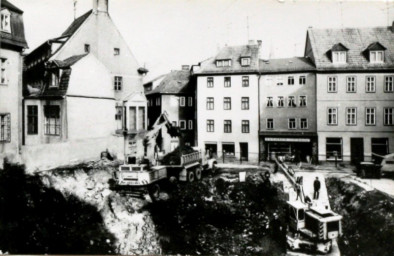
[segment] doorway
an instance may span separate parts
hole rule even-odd
[[[248,161],[248,143],[240,143],[240,160],[244,161]]]
[[[351,138],[351,163],[353,164],[357,164],[363,161],[364,161],[364,147],[363,138]]]

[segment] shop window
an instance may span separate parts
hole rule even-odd
[[[326,159],[329,160],[335,160],[335,156],[336,156],[338,160],[342,160],[342,138],[326,138]]]
[[[224,154],[226,156],[233,156],[231,157],[235,156],[235,145],[233,144],[222,144],[223,155]]]

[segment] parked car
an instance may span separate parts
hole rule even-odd
[[[381,166],[382,165],[371,162],[360,162],[360,163],[356,165],[356,169],[355,171],[359,177],[364,178],[369,178],[371,177],[376,178],[380,178],[381,176]]]
[[[385,155],[381,163],[381,172],[387,174],[394,174],[394,153]]]

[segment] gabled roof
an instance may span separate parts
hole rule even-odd
[[[370,28],[356,28],[334,29],[308,29],[307,36],[307,41],[309,40],[311,47],[314,61],[317,69],[320,70],[341,70],[394,69],[394,33],[390,27],[374,27]],[[343,64],[339,66],[332,63],[327,53],[339,41],[349,49],[347,53],[347,63]],[[370,63],[367,56],[365,54],[365,50],[372,44],[377,42],[387,48],[385,52],[385,59],[384,63]],[[306,52],[307,56],[310,53]]]
[[[23,11],[18,8],[17,7],[6,0],[1,0],[1,9],[6,8],[13,13],[10,18],[11,33],[4,32],[2,31],[0,32],[1,36],[1,44],[6,44],[19,47],[22,48],[27,48],[28,46],[25,37],[23,18]]]
[[[92,12],[92,10],[89,11],[83,15],[74,20],[70,26],[62,33],[62,36],[69,36],[73,35],[84,22],[90,15]]]
[[[338,43],[334,45],[331,49],[331,51],[348,51],[349,49],[341,43]]]
[[[373,51],[376,50],[386,50],[387,48],[383,46],[383,45],[378,42],[375,42],[371,44],[367,47],[367,50]]]
[[[313,64],[309,58],[305,57],[293,57],[293,58],[271,59],[267,61],[265,60],[260,60],[260,62],[259,69],[262,74],[277,73],[298,72],[308,72],[316,70]]]
[[[75,55],[68,58],[64,60],[54,60],[50,62],[54,64],[59,68],[66,68],[70,67],[76,63],[84,57],[88,55],[87,54],[83,54],[81,55]]]
[[[255,44],[248,44],[250,45],[232,46],[227,46],[221,49],[216,56],[209,59],[201,63],[201,68],[195,71],[195,74],[224,73],[232,73],[253,72],[257,72],[259,63],[259,45]],[[229,67],[216,67],[216,60],[227,60],[230,59],[233,64]],[[241,66],[241,57],[251,57],[251,62],[249,66]]]
[[[190,82],[191,76],[190,71],[186,70],[179,70],[177,71],[172,71],[168,74],[163,79],[158,86],[151,91],[147,92],[146,95],[157,94],[171,94],[192,93],[193,91],[192,85]]]
[[[15,12],[22,14],[23,12],[23,11],[7,0],[2,0],[1,3],[1,9],[6,8]]]

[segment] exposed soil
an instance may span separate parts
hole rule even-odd
[[[394,249],[394,245],[393,241],[394,235],[394,199],[380,192],[375,190],[367,192],[362,189],[355,184],[343,182],[336,178],[331,178],[326,180],[328,192],[330,196],[330,201],[332,209],[343,216],[342,226],[344,235],[339,241],[339,245],[342,255],[348,256],[359,255],[369,255],[373,256],[378,255],[382,256],[387,255],[393,255]]]

